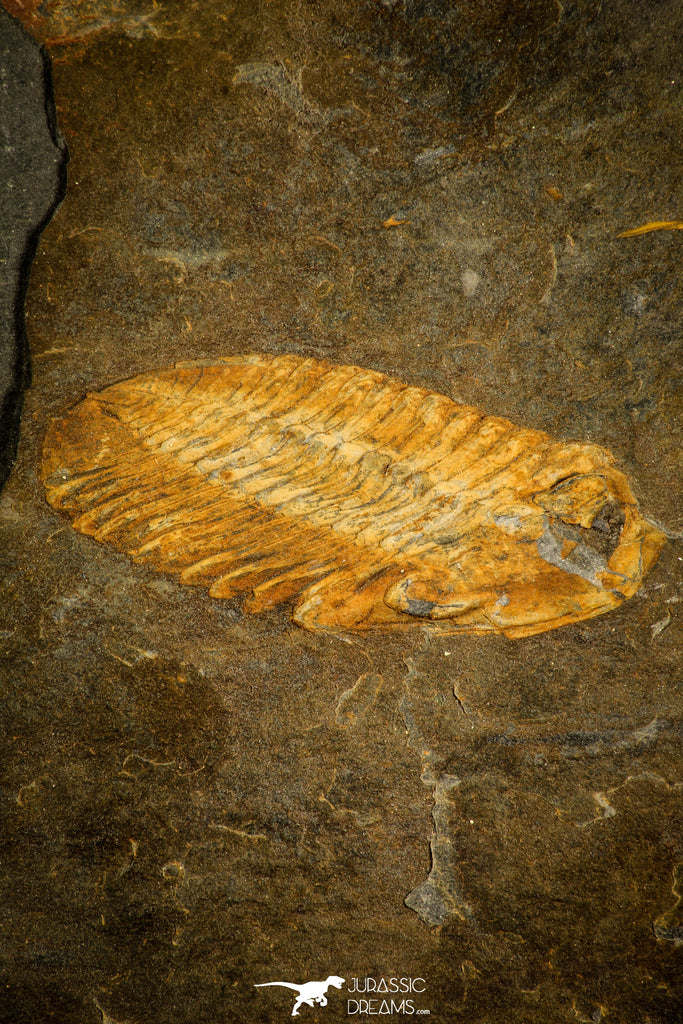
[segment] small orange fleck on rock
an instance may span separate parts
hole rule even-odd
[[[683,221],[650,221],[638,227],[621,232],[616,236],[623,238],[636,236],[654,231],[669,230],[679,230],[683,229]]]
[[[563,192],[555,186],[549,184],[545,184],[544,189],[545,193],[552,199],[556,201],[563,201],[565,197]]]

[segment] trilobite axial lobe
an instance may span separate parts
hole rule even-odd
[[[205,585],[216,599],[247,594],[246,609],[255,612],[293,600],[295,621],[306,629],[360,632],[408,629],[418,623],[442,633],[491,632],[521,638],[606,612],[633,595],[664,544],[664,535],[641,516],[627,480],[606,450],[591,444],[565,443],[373,371],[300,357],[251,354],[210,362],[194,362],[140,375],[89,396],[49,428],[41,471],[50,504],[72,517],[75,528],[187,583]]]

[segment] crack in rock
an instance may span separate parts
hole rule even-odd
[[[674,869],[673,876],[672,895],[676,897],[676,903],[653,922],[653,929],[656,939],[672,942],[676,948],[683,946],[683,922],[681,912],[683,897],[683,863],[679,863]]]
[[[436,756],[420,733],[407,692],[399,704],[408,735],[408,747],[419,755],[422,767],[421,780],[424,785],[433,789],[434,805],[432,811],[434,829],[430,838],[431,868],[427,878],[407,895],[404,901],[405,905],[416,913],[424,923],[430,926],[441,926],[449,916],[455,915],[468,922],[473,922],[472,910],[462,897],[453,869],[454,848],[449,826],[452,807],[449,794],[460,786],[461,780],[455,775],[437,772],[435,765]],[[406,659],[409,672],[405,681],[406,691],[409,691],[409,683],[417,674],[413,659]]]
[[[364,673],[357,680],[354,686],[344,692],[341,696],[335,708],[335,720],[338,725],[343,727],[352,725],[361,720],[374,703],[376,699],[383,682],[382,676],[376,673]]]
[[[324,125],[334,118],[346,112],[338,110],[321,110],[304,96],[302,82],[303,67],[294,72],[288,70],[282,63],[250,62],[238,66],[233,81],[233,85],[246,84],[255,85],[276,96],[283,104],[289,108],[300,121],[315,125]]]

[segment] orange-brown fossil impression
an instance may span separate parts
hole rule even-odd
[[[420,623],[439,633],[490,632],[521,638],[604,613],[634,594],[665,542],[665,536],[641,516],[627,480],[606,450],[591,444],[565,443],[372,371],[293,356],[245,355],[212,362],[195,362],[137,376],[90,396],[50,426],[41,470],[50,504],[73,518],[73,527],[189,584],[202,584],[218,599],[247,593],[246,610],[256,612],[293,599],[295,622],[308,629],[355,633],[406,629]]]

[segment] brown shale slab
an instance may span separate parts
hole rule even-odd
[[[0,678],[2,717],[0,1020],[18,1024],[190,1024],[224,1020],[271,1024],[290,1018],[295,991],[261,983],[346,980],[295,1019],[323,1024],[363,1017],[355,1003],[395,979],[414,980],[413,1010],[382,1015],[474,1024],[565,1024],[577,1021],[666,1024],[680,1016],[682,559],[681,230],[632,230],[681,221],[681,3],[348,0],[186,1],[182,0],[2,0],[49,49],[60,125],[71,154],[68,194],[37,248],[25,313],[35,376],[25,398],[18,459],[0,498]],[[282,360],[341,375],[315,411],[361,430],[370,408],[394,430],[388,448],[413,468],[402,519],[427,512],[423,440],[446,410],[522,438],[588,461],[577,479],[549,475],[532,493],[515,477],[538,524],[528,552],[552,586],[608,598],[617,587],[606,575],[600,588],[560,567],[583,542],[582,572],[621,555],[634,593],[604,614],[513,640],[498,632],[448,634],[430,575],[412,588],[375,582],[387,620],[416,622],[407,630],[344,631],[328,594],[335,629],[300,629],[291,618],[322,558],[366,560],[351,537],[300,528],[290,511],[305,504],[296,472],[321,459],[316,495],[336,510],[352,499],[347,468],[324,444],[278,466],[282,510],[250,512],[240,490],[221,489],[240,547],[234,550],[209,498],[193,505],[199,475],[162,446],[197,429],[187,405],[176,422],[141,402],[142,444],[103,412],[105,396],[123,398],[135,378],[157,382],[218,367],[243,356],[255,360],[257,387],[243,390],[239,414],[256,415],[249,395],[277,402],[264,368]],[[47,474],[56,500],[76,503],[77,491],[55,475],[75,456],[98,459],[105,420],[116,437],[117,463],[92,488],[105,502],[73,510],[87,536],[47,502],[40,470],[46,443],[57,460]],[[388,456],[375,444],[354,481],[377,502]],[[635,549],[658,530],[668,539],[645,575]],[[519,554],[509,507],[488,534]],[[464,463],[470,489],[485,485],[485,460]],[[261,466],[266,442],[254,427],[253,453]],[[342,606],[353,590],[346,579],[332,597]],[[602,477],[622,510],[606,509]],[[373,527],[373,553],[391,537]],[[488,561],[473,570],[486,591]]]

